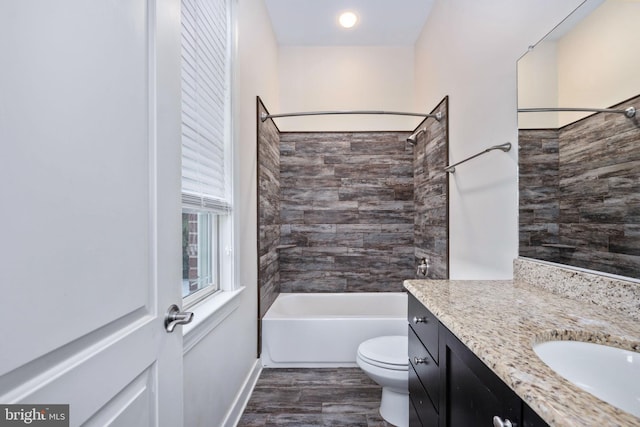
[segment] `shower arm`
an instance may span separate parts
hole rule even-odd
[[[417,130],[406,139],[406,142],[412,145],[416,145],[417,141],[417,137],[421,134],[426,132],[428,128],[424,127]]]

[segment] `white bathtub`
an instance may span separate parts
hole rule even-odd
[[[262,364],[266,367],[356,367],[356,356],[358,344],[370,338],[385,335],[407,335],[407,293],[342,293],[280,294],[262,319]]]

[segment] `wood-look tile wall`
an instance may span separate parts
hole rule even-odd
[[[412,147],[405,142],[408,132],[353,132],[343,133],[320,132],[316,133],[281,133],[280,168],[281,185],[280,236],[282,245],[295,245],[297,247],[280,251],[280,287],[282,292],[306,292],[401,291],[403,279],[413,278],[414,260],[413,227],[414,221]]]
[[[444,118],[440,121],[428,117],[418,128],[426,127],[427,131],[419,136],[415,148],[405,141],[410,132],[300,132],[280,133],[272,120],[258,123],[259,269],[260,317],[264,315],[280,292],[367,292],[402,291],[402,280],[416,277],[416,264],[423,256],[430,260],[429,278],[448,278],[448,176],[443,170],[448,161],[448,101],[446,97],[433,112],[443,112]],[[259,113],[267,109],[258,101]]]
[[[258,279],[259,283],[260,313],[261,319],[280,292],[279,279],[279,266],[278,247],[280,243],[280,138],[278,129],[272,120],[262,122],[258,119],[258,142],[257,146],[258,154],[258,196],[259,270]],[[267,110],[258,98],[258,115]]]
[[[551,261],[557,257],[559,250],[541,245],[545,244],[559,244],[559,152],[559,129],[539,129],[527,130],[521,129],[519,134],[519,254],[522,256]]]
[[[539,180],[539,187],[531,192],[522,177],[522,170],[531,169],[531,176],[540,158],[531,149],[551,135],[549,130],[520,130],[520,206],[520,221],[521,231],[520,254],[590,269],[637,278],[640,278],[640,122],[639,118],[629,119],[620,114],[598,113],[557,130],[557,187],[553,188],[554,180],[550,179],[546,188]],[[547,215],[549,227],[553,227],[553,219],[557,218],[557,228],[549,236],[539,235],[539,239],[531,239],[532,235],[522,231],[540,226],[535,217],[545,217],[545,210],[552,206]],[[551,243],[560,243],[571,248],[532,248],[538,243],[547,243],[546,237],[557,239]],[[640,106],[640,96],[623,103],[615,107]],[[550,171],[552,162],[550,154],[547,167]],[[554,192],[558,197],[553,201]]]
[[[443,118],[439,121],[433,118],[428,118],[419,125],[417,129],[426,128],[426,131],[418,136],[416,145],[413,150],[413,173],[415,214],[414,219],[414,226],[415,266],[421,258],[427,258],[429,265],[428,278],[437,279],[447,279],[449,275],[448,250],[448,174],[443,170],[448,164],[448,140],[447,136],[448,112],[448,96],[434,109],[433,113],[441,112]]]

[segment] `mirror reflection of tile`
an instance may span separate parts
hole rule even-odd
[[[640,145],[640,118],[605,112],[561,112],[519,113],[519,255],[639,279],[640,275]],[[632,106],[640,110],[640,82],[634,76],[640,72],[640,58],[633,44],[620,41],[640,39],[640,3],[615,0],[588,3],[581,7],[518,61],[518,108],[579,108],[624,110]]]

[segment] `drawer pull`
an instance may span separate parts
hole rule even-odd
[[[496,427],[513,427],[513,425],[509,419],[505,419],[504,421],[498,416],[494,416],[493,419],[493,426]]]
[[[422,358],[414,357],[414,364],[418,365],[419,364],[428,364],[428,359],[426,358]]]
[[[425,317],[420,317],[414,316],[413,321],[415,324],[422,323],[427,323],[427,318]]]

